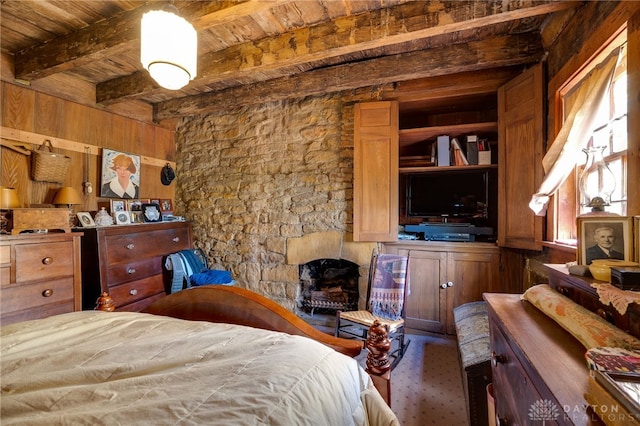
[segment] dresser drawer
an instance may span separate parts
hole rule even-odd
[[[3,315],[16,311],[40,307],[49,304],[54,304],[69,301],[73,302],[74,296],[73,288],[74,282],[73,277],[69,277],[43,282],[28,284],[15,284],[11,286],[0,289],[0,308]],[[73,303],[69,303],[71,308],[69,312],[73,311]]]
[[[156,275],[144,279],[115,286],[109,288],[109,294],[113,299],[117,310],[121,306],[130,304],[142,299],[161,293],[165,293],[164,285],[162,275]]]
[[[71,241],[64,242],[56,242],[44,244],[24,244],[15,246],[15,256],[16,282],[24,282],[46,278],[72,276],[74,272],[73,265],[74,258],[73,249],[73,245]]]
[[[122,283],[139,280],[148,277],[155,275],[162,274],[163,270],[162,263],[162,256],[155,256],[157,257],[147,258],[137,261],[122,263],[112,266],[107,269],[107,279],[109,287]]]
[[[189,248],[190,244],[188,228],[178,228],[174,229],[156,230],[148,232],[134,233],[119,235],[110,235],[106,237],[106,251],[108,264],[115,264],[125,262],[130,262],[145,258],[164,255],[170,253]]]
[[[533,385],[528,379],[527,374],[510,346],[506,337],[493,322],[490,327],[492,355],[492,376],[494,392],[503,396],[496,401],[496,417],[510,425],[527,425],[531,420],[527,417],[531,407],[536,401],[540,401],[541,397]]]

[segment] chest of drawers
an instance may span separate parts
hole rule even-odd
[[[82,306],[81,293],[80,254],[80,240],[83,234],[58,233],[54,234],[25,234],[0,237],[0,320],[3,325],[20,321],[43,318],[48,316],[80,310]]]
[[[113,299],[117,311],[139,311],[166,294],[163,273],[163,258],[167,255],[185,249],[191,248],[192,244],[190,223],[182,222],[126,225],[82,229],[85,234],[82,241],[82,279],[83,309],[94,309],[96,300],[102,292],[108,292]]]
[[[487,303],[489,316],[492,374],[495,403],[496,425],[503,425],[598,425],[603,424],[598,416],[590,409],[585,397],[589,384],[589,374],[584,355],[585,349],[577,340],[546,315],[516,294],[485,293],[484,297]]]

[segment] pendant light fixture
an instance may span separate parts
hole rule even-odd
[[[197,33],[193,26],[183,18],[179,16],[178,11],[173,4],[166,4],[162,9],[149,11],[143,15],[141,25],[141,63],[159,85],[170,90],[178,90],[185,86],[196,76],[197,68]]]

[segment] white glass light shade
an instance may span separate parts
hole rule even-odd
[[[183,18],[171,12],[163,10],[148,11],[143,15],[141,25],[141,63],[159,85],[170,90],[177,90],[183,87],[196,76],[197,68],[197,33],[193,26]]]

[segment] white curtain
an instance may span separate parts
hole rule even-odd
[[[595,119],[600,101],[607,91],[617,64],[618,48],[612,54],[589,74],[580,85],[575,95],[575,99],[562,127],[543,159],[542,163],[546,176],[537,191],[532,197],[529,206],[537,216],[545,216],[550,197],[554,194],[574,169],[583,148],[585,148],[595,125]]]

